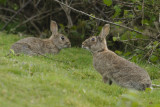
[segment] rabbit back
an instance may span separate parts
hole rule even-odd
[[[30,55],[47,54],[45,53],[52,54],[56,54],[60,51],[54,44],[51,40],[47,39],[41,40],[43,39],[32,37],[27,37],[29,38],[25,38],[23,39],[18,41],[12,45],[11,49],[13,49],[16,54],[22,53]]]
[[[150,87],[151,87],[151,81],[149,76],[147,72],[143,69],[139,67],[135,64],[121,57],[120,57],[113,52],[108,50],[94,55],[93,59],[93,63],[95,68],[103,77],[104,78],[106,77],[110,79],[117,84],[123,87],[129,88],[133,88],[139,90],[145,90],[145,88]]]
[[[16,54],[22,53],[32,55],[36,54],[37,52],[41,52],[41,48],[43,45],[43,43],[41,39],[33,37],[27,37],[29,38],[25,38],[18,41],[11,46],[11,50],[12,48]]]

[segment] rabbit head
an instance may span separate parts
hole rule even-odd
[[[71,47],[71,44],[68,38],[64,35],[58,32],[58,27],[55,21],[51,21],[50,28],[50,29],[52,33],[52,34],[50,38],[51,42],[52,40],[54,44],[60,49],[64,48],[68,48]]]
[[[100,36],[93,36],[85,40],[82,44],[82,48],[84,48],[92,52],[93,53],[99,52],[109,49],[107,48],[106,39],[105,40],[106,37],[109,33],[110,29],[110,25],[108,24],[106,24],[102,29],[100,34],[98,35]]]

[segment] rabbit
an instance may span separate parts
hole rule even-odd
[[[51,21],[50,25],[50,29],[52,33],[51,37],[47,39],[42,39],[34,37],[28,37],[20,40],[15,43],[11,46],[11,49],[14,50],[15,55],[16,54],[25,53],[23,54],[33,55],[46,54],[46,53],[50,54],[54,54],[52,55],[59,53],[61,49],[66,48],[72,47],[71,46],[71,44],[68,38],[62,34],[58,33],[58,27],[55,21]]]
[[[120,86],[131,89],[140,90],[144,90],[147,88],[151,88],[152,90],[152,83],[150,77],[146,71],[135,64],[119,56],[107,48],[106,37],[109,33],[110,29],[110,25],[108,24],[106,24],[102,29],[99,35],[100,36],[93,36],[85,40],[82,44],[82,48],[84,48],[92,52],[93,58],[93,65],[96,70],[102,75],[103,79],[104,82],[110,84],[111,86],[112,82],[113,82]]]

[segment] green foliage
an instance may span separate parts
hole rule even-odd
[[[111,6],[112,4],[112,0],[103,0],[103,1],[107,6]]]
[[[158,63],[160,62],[159,55],[159,48],[158,48],[160,43],[157,41],[150,41],[149,37],[147,36],[141,35],[143,34],[138,34],[138,33],[126,30],[123,30],[123,29],[119,27],[116,27],[112,30],[115,32],[110,32],[114,34],[113,39],[112,37],[113,42],[119,42],[119,41],[125,44],[125,46],[122,45],[122,50],[119,48],[118,48],[114,50],[119,50],[124,54],[122,55],[126,56],[125,53],[127,52],[131,52],[132,57],[132,61],[133,61],[137,62],[140,58],[140,60],[146,60],[146,58],[148,62],[154,63]],[[139,31],[141,30],[136,27],[133,29],[135,29]],[[111,45],[111,46],[116,44],[108,44]],[[121,23],[119,22],[118,22],[116,23]],[[118,35],[115,35],[116,34]]]
[[[59,24],[60,27],[59,32],[64,33],[62,34],[66,34],[65,27],[63,24]]]
[[[15,11],[19,9],[17,8],[19,8],[17,4],[15,4],[14,3],[13,8]]]
[[[115,12],[113,16],[113,18],[118,17],[120,15],[121,11],[121,9],[119,5],[115,5],[114,8]]]
[[[117,50],[114,52],[119,55],[122,55],[122,52]]]
[[[113,37],[113,41],[116,41],[117,39],[117,37]]]
[[[72,28],[70,28],[68,32],[69,32],[68,35],[69,39],[70,38],[72,45],[73,46],[81,46],[81,44],[87,37],[92,36],[91,33],[88,32],[91,31],[96,28],[95,24],[96,24],[94,20],[92,18],[89,20],[80,20],[79,18],[77,25],[72,26]],[[63,26],[62,29],[64,28]]]
[[[150,61],[154,63],[157,62],[159,58],[157,56],[153,55],[150,57]]]
[[[131,61],[136,62],[137,62],[139,61],[139,57],[135,55],[134,57],[133,55]]]
[[[147,19],[143,19],[145,20],[142,20],[142,23],[148,26],[149,25],[149,21]]]
[[[124,10],[124,12],[123,17],[128,18],[134,18],[134,16],[132,12],[128,10]]]
[[[4,4],[5,5],[7,1],[8,0],[0,0],[0,4]]]
[[[123,56],[127,57],[131,55],[133,53],[129,52],[127,52],[123,54],[125,55]]]

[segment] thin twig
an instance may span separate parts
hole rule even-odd
[[[29,18],[28,18],[24,21],[18,25],[13,29],[15,29],[21,26],[22,25],[27,23],[37,17],[43,14],[49,13],[51,10],[49,10],[42,13],[38,14],[37,14]]]
[[[150,61],[150,57],[153,55],[154,49],[151,49],[151,51],[148,59],[148,63],[152,63]]]
[[[159,14],[159,24],[160,22],[160,12]]]
[[[147,50],[145,48],[143,49],[139,47],[137,47],[127,42],[125,42],[122,40],[118,40],[118,41],[131,46],[141,50],[145,52],[147,52]],[[159,57],[160,57],[160,55],[154,54],[153,52],[153,55],[155,55]]]
[[[0,7],[0,10],[4,10],[12,13],[17,13],[13,10],[8,8],[2,7]]]
[[[11,18],[3,27],[1,30],[2,32],[7,26],[14,18],[19,12],[29,4],[32,0],[30,0],[24,4],[25,5],[21,7]]]
[[[37,7],[41,1],[42,0],[39,0],[36,4],[35,6]]]
[[[144,23],[143,24],[144,16],[144,0],[142,2],[142,27]]]
[[[131,31],[133,31],[140,34],[144,35],[145,34],[141,32],[126,26],[117,24],[113,22],[109,21],[99,18],[96,17],[82,11],[81,11],[69,6],[69,5],[63,3],[58,0],[53,0],[55,1],[62,5],[63,5],[77,12],[85,15],[97,20],[99,20],[110,24],[122,27],[127,29]],[[146,35],[153,39],[159,41],[160,41],[160,40],[159,40],[155,38],[150,35]]]
[[[154,24],[158,32],[159,34],[160,32],[160,30],[158,22],[154,22]]]
[[[141,40],[146,41],[150,41],[150,39],[147,39],[138,38],[134,39],[122,40],[120,40],[124,42],[131,41],[136,41]]]
[[[71,11],[72,10],[64,5],[60,4],[60,5],[64,11],[68,20],[68,26],[67,24],[68,28],[71,28],[73,26],[73,22],[70,14]],[[67,5],[68,5],[68,1],[66,0],[65,3]]]
[[[122,40],[118,40],[118,41],[131,46],[134,47],[136,47],[136,48],[144,51],[146,50],[139,47],[137,47],[133,45],[129,43]]]
[[[88,16],[97,20],[98,20],[111,24],[125,28],[138,33],[140,34],[144,34],[142,32],[135,30],[126,26],[121,25],[114,23],[113,22],[102,19],[95,17],[84,12],[76,9],[67,5],[63,3],[58,0],[53,0],[55,1],[63,5],[64,5],[69,8],[75,11]]]

